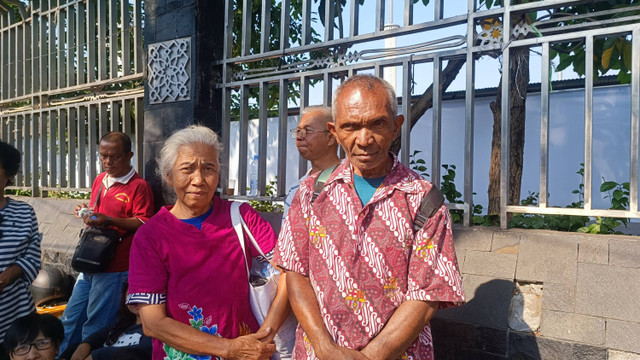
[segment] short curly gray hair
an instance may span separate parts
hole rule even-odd
[[[218,135],[208,127],[200,125],[191,125],[186,128],[179,130],[174,133],[166,140],[157,160],[159,175],[164,182],[170,176],[172,168],[176,161],[181,147],[187,145],[199,143],[211,146],[217,151],[218,157],[218,162],[223,146]]]

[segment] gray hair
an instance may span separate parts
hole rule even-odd
[[[309,106],[302,109],[301,114],[300,112],[301,117],[305,115],[310,113],[317,112],[321,113],[324,117],[328,119],[327,123],[328,122],[332,121],[333,117],[333,115],[331,107],[322,105],[319,105],[315,106]]]
[[[191,125],[186,128],[179,130],[174,133],[166,140],[162,149],[160,152],[160,156],[157,161],[159,175],[164,183],[171,172],[173,166],[177,160],[178,154],[181,147],[192,144],[203,144],[211,146],[216,149],[219,158],[223,148],[222,144],[218,135],[208,127],[200,125]]]
[[[337,101],[342,91],[349,85],[353,83],[353,85],[358,85],[372,91],[376,86],[380,86],[387,92],[389,112],[391,117],[394,118],[398,115],[398,104],[394,88],[390,83],[383,79],[369,74],[356,74],[343,82],[337,87],[333,95],[332,102],[332,115],[335,122],[337,110]]]

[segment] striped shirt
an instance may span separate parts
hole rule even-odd
[[[41,264],[40,236],[38,232],[38,225],[36,215],[32,207],[25,202],[8,199],[7,205],[0,210],[3,219],[0,225],[1,234],[0,239],[0,273],[15,264],[21,268],[23,273],[20,277],[0,291],[0,342],[3,342],[5,332],[15,319],[35,311],[35,306],[29,290],[29,286],[38,274]]]

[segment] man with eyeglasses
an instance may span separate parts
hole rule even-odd
[[[132,154],[130,137],[122,132],[115,131],[108,133],[101,138],[99,144],[99,156],[104,172],[97,176],[92,187],[90,203],[77,205],[75,209],[76,216],[82,217],[86,225],[97,227],[110,227],[118,230],[122,238],[116,249],[115,255],[103,273],[80,273],[66,308],[61,319],[64,326],[65,338],[60,347],[61,354],[70,346],[78,344],[89,335],[109,325],[114,321],[119,308],[122,289],[128,276],[129,260],[129,253],[133,236],[137,229],[154,214],[154,205],[152,191],[149,185],[135,170],[131,165]]]
[[[304,108],[302,115],[297,128],[290,130],[291,137],[296,139],[296,146],[302,158],[311,162],[311,169],[301,178],[292,185],[285,200],[283,219],[287,214],[289,208],[301,181],[307,178],[309,175],[337,165],[341,162],[337,155],[338,143],[328,129],[327,124],[333,121],[330,107],[324,106],[313,106]]]

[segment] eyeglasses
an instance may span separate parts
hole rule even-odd
[[[292,129],[290,130],[291,138],[295,139],[299,137],[300,138],[305,138],[309,132],[313,132],[322,133],[329,132],[329,130],[321,130],[310,128],[303,128],[301,129]]]
[[[38,350],[44,350],[50,348],[52,344],[52,338],[42,338],[44,339],[39,339],[31,343],[18,345],[13,351],[14,355],[20,356],[25,355],[29,353],[32,347],[34,347]]]

